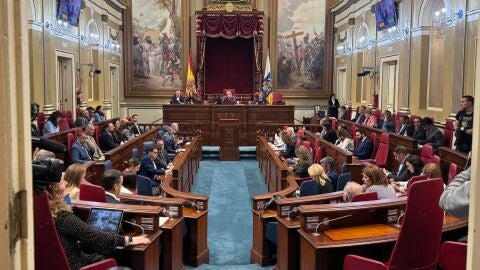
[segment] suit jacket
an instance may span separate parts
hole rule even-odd
[[[329,117],[333,117],[338,118],[338,113],[339,103],[338,99],[336,99],[333,101],[330,99],[328,99],[328,115]]]
[[[426,133],[424,128],[420,126],[421,127],[415,128],[413,132],[412,137],[420,141],[420,140],[424,140],[426,136]]]
[[[286,145],[286,149],[285,150],[280,152],[280,156],[284,157],[285,158],[291,158],[295,157],[295,143],[292,142],[292,143]]]
[[[140,164],[140,168],[137,174],[148,178],[151,180],[155,180],[154,177],[156,175],[161,175],[165,174],[165,170],[159,167],[155,168],[156,164],[154,167],[154,161],[152,161],[148,155],[144,155],[141,160]]]
[[[167,133],[166,132],[163,136],[164,146],[167,153],[171,154],[175,154],[177,153],[176,142],[174,139],[173,135],[171,135]]]
[[[80,163],[82,164],[92,160],[92,158],[89,153],[87,149],[77,141],[76,140],[72,146],[71,153],[71,161],[74,163]]]
[[[353,155],[357,157],[359,160],[366,159],[370,159],[372,156],[372,154],[374,146],[371,140],[367,137],[366,137],[353,152]]]
[[[177,97],[175,95],[171,97],[170,104],[185,104],[185,99],[181,94],[180,96],[177,100]]]
[[[365,116],[362,112],[362,114],[357,114],[353,121],[354,122],[359,124],[363,124],[365,120]]]
[[[136,122],[132,122],[131,134],[135,135],[139,135],[141,134],[140,129],[137,123]]]
[[[164,169],[166,169],[169,162],[168,152],[164,149],[160,149],[162,150],[158,150],[158,155],[156,159],[155,158],[155,163],[157,166],[157,168],[160,167]]]
[[[385,120],[381,119],[376,127],[383,130],[387,132],[395,132],[395,123],[393,121],[385,122]]]
[[[118,204],[122,204],[124,203],[120,201],[118,200],[117,200],[109,194],[106,193],[105,196],[106,194],[106,202],[109,203]]]
[[[327,174],[330,179],[332,184],[334,188],[335,191],[337,187],[337,185],[339,174],[333,169],[332,169],[327,173],[329,174]]]
[[[428,133],[426,130],[426,135],[425,140],[421,140],[420,139],[419,144],[423,145],[425,144],[429,144],[435,149],[439,147],[443,146],[444,142],[444,138],[442,133],[438,128],[434,127]]]
[[[226,104],[230,104],[235,103],[237,102],[236,98],[232,96],[232,97],[225,96],[224,98],[223,96],[222,103]]]
[[[84,127],[88,125],[89,121],[87,118],[80,116],[79,118],[78,116],[74,123],[74,127]]]
[[[388,179],[394,179],[397,183],[397,181],[404,182],[409,180],[410,176],[410,174],[405,163],[405,159],[399,166],[399,168],[396,173],[389,173],[387,176]]]
[[[412,125],[411,124],[401,125],[399,132],[397,133],[400,135],[412,137],[413,133],[414,133],[414,129]]]
[[[99,138],[99,145],[102,151],[108,151],[118,146],[115,142],[113,137],[109,132],[105,130],[101,135]]]
[[[334,130],[330,130],[325,134],[324,134],[322,138],[327,141],[328,141],[333,144],[335,144],[336,140],[337,140],[337,136],[335,131]]]

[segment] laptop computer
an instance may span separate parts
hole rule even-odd
[[[104,232],[108,232],[118,234],[124,211],[122,210],[115,209],[95,208],[91,208],[87,221],[88,224],[93,228]]]

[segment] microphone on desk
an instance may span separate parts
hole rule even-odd
[[[124,222],[135,227],[139,227],[141,229],[142,233],[140,236],[142,236],[142,237],[146,235],[145,232],[144,228],[141,226],[135,223],[124,220],[121,221]]]
[[[266,209],[276,200],[285,197],[281,195],[276,195],[278,194],[274,195],[270,199],[266,204],[264,204],[259,213],[259,216],[261,216]]]
[[[184,201],[186,202],[192,206],[195,207],[196,211],[196,212],[200,212],[200,209],[198,205],[194,202],[188,200]]]
[[[298,208],[294,207],[291,211],[288,212],[287,217],[286,219],[289,220],[291,220],[290,214],[291,214],[293,213],[295,217],[295,214],[298,214],[299,210],[298,212]]]
[[[323,225],[328,224],[333,221],[335,221],[349,217],[353,216],[350,214],[348,215],[342,216],[337,218],[331,219],[324,220],[323,222],[318,223],[315,229],[315,232],[312,234],[317,237],[321,234],[318,233],[318,229],[320,225]]]

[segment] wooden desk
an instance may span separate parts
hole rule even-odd
[[[158,206],[149,206],[105,203],[91,202],[86,201],[72,200],[72,207],[76,215],[82,219],[87,220],[90,209],[94,207],[117,209],[124,210],[123,220],[135,220],[137,224],[143,227],[145,231],[146,237],[150,239],[151,243],[147,245],[142,245],[116,249],[115,258],[119,265],[125,265],[130,267],[133,269],[143,269],[156,270],[160,269],[160,256],[161,252],[160,237],[163,231],[159,229],[158,219],[163,208]]]
[[[220,119],[239,119],[239,141],[241,146],[250,145],[256,145],[256,141],[257,123],[264,122],[269,122],[294,123],[294,106],[280,105],[218,105],[188,104],[184,105],[174,104],[163,105],[163,114],[164,122],[177,122],[181,125],[186,122],[195,122],[201,124],[202,130],[202,143],[205,145],[220,145],[220,130],[218,124]]]
[[[468,160],[468,155],[450,148],[444,147],[439,147],[438,150],[439,150],[438,154],[441,160],[441,164],[440,165],[444,182],[445,183],[447,183],[448,179],[448,177],[449,167],[452,162],[458,166],[458,173],[464,170]]]
[[[219,160],[226,161],[236,161],[240,159],[239,150],[239,123],[238,119],[220,119],[219,123],[220,133],[220,143]]]
[[[333,240],[327,236],[322,232],[337,228],[346,228],[358,226],[362,226],[362,230],[370,228],[369,225],[384,224],[395,227],[396,222],[402,210],[404,210],[406,205],[406,198],[398,198],[391,200],[383,200],[364,202],[324,205],[315,205],[299,206],[301,227],[298,231],[300,234],[300,251],[301,257],[300,269],[342,269],[343,261],[345,255],[351,253],[366,255],[370,258],[383,260],[387,259],[394,244],[399,234],[389,231],[383,234],[380,230],[375,236],[355,238],[356,239]],[[460,219],[447,215],[444,219],[444,223],[443,230],[445,239],[450,238],[453,232],[458,233],[466,229],[469,221]],[[327,225],[319,225],[320,236],[312,235],[318,223],[328,218],[331,220],[337,217],[346,217]],[[346,218],[348,214],[353,215]],[[362,218],[354,218],[360,216]],[[280,224],[287,224],[283,222]]]

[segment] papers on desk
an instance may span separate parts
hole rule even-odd
[[[159,227],[163,226],[163,224],[169,220],[169,217],[159,217]]]
[[[186,142],[185,145],[189,145],[190,143],[191,142]]]

